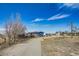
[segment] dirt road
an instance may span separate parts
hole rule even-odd
[[[10,47],[2,50],[1,52],[0,50],[0,55],[7,56],[41,56],[41,38],[33,38],[35,39],[31,39],[23,43],[17,44]]]

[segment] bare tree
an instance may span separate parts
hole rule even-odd
[[[20,19],[21,21],[20,15],[18,14],[16,14],[16,18],[14,20],[13,15],[11,16],[10,21],[7,22],[5,27],[7,36],[9,40],[9,42],[10,44],[13,40],[13,44],[15,42],[19,34],[22,35],[20,34],[25,34],[26,28],[21,22]]]

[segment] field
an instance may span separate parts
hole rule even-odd
[[[14,55],[18,56],[22,55],[20,56],[25,56],[29,55],[30,57],[30,55],[34,56],[38,55],[39,56],[79,56],[79,37],[77,36],[72,37],[68,36],[65,37],[61,36],[62,37],[58,36],[60,37],[55,36],[51,36],[47,37],[43,37],[33,38],[29,38],[29,40],[25,40],[22,42],[23,41],[19,42],[16,42],[18,43],[10,46],[8,46],[7,42],[8,44],[8,40],[6,40],[6,44],[4,40],[0,39],[1,40],[0,43],[4,43],[0,45],[1,48],[3,48],[5,49],[1,49],[0,51],[0,55],[4,55],[8,56],[6,55],[11,56],[9,55],[16,56]],[[3,47],[8,47],[6,48]]]
[[[51,37],[43,38],[45,39],[41,42],[42,54],[44,56],[78,56],[79,54],[79,37],[75,37],[75,35],[73,38],[69,37]]]

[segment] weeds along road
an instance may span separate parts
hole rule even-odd
[[[4,49],[0,51],[0,55],[5,56],[41,56],[41,39],[43,38],[34,38],[32,39],[31,39],[25,42],[18,44],[16,44],[10,47]]]

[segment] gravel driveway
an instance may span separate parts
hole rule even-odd
[[[35,39],[31,39],[23,43],[17,44],[12,46],[8,48],[6,48],[0,51],[0,55],[5,56],[41,56],[41,42],[40,38],[33,38]]]

